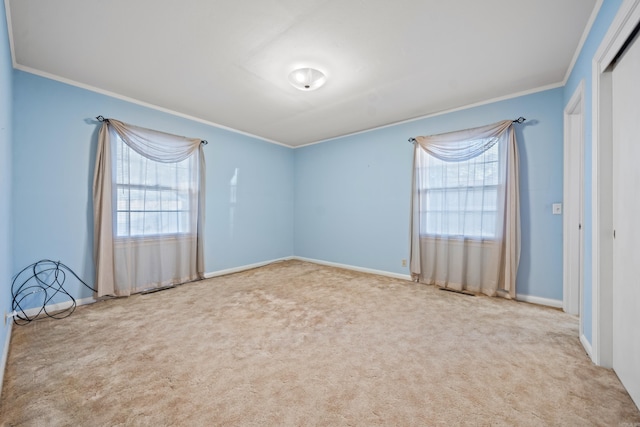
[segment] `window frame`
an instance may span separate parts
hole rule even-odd
[[[428,227],[425,216],[428,212],[453,213],[464,214],[468,212],[489,212],[498,213],[498,200],[496,197],[496,203],[493,210],[487,210],[483,209],[470,211],[466,210],[429,209],[425,206],[419,210],[419,220],[424,226],[419,227],[426,232],[420,233],[420,238],[427,238],[437,240],[448,240],[464,242],[491,242],[501,240],[499,230],[494,230],[493,235],[488,236],[478,235],[474,235],[434,233],[426,233]],[[499,189],[505,184],[500,181],[500,175],[498,175],[498,182],[484,185],[454,186],[445,186],[426,188],[421,186],[418,190],[421,200],[427,200],[429,192],[442,192],[459,190],[467,190],[476,188],[481,189],[485,189],[493,187],[496,195],[499,195]],[[470,163],[472,160],[484,155],[490,150],[495,149],[497,153],[496,159],[484,162],[482,164],[492,163],[496,163],[499,172],[501,167],[500,142],[496,142],[493,146],[478,156],[459,162],[448,162],[440,160],[443,164],[450,163]],[[420,168],[425,177],[429,177],[429,164]],[[435,157],[425,151],[422,155]]]
[[[119,199],[118,196],[120,190],[128,190],[130,195],[130,190],[136,187],[140,190],[145,190],[160,191],[164,189],[178,193],[182,191],[190,192],[189,189],[181,190],[178,183],[173,187],[161,184],[157,182],[151,185],[140,184],[136,183],[135,184],[119,182],[118,171],[118,167],[123,160],[119,155],[119,147],[126,147],[126,152],[129,156],[128,163],[131,155],[138,156],[146,162],[151,162],[160,165],[164,165],[165,163],[155,161],[142,155],[128,145],[118,134],[114,132],[115,142],[112,146],[113,156],[113,172],[114,176],[113,181],[113,220],[114,240],[117,242],[147,242],[151,243],[160,241],[175,240],[181,240],[195,238],[197,224],[191,224],[190,216],[192,207],[185,209],[131,209],[131,199],[127,198],[128,209],[121,209],[118,204]],[[131,234],[131,212],[136,213],[155,212],[160,213],[164,212],[173,213],[178,215],[182,212],[187,214],[188,222],[187,231],[165,232],[154,233]],[[118,219],[121,213],[127,214],[127,230],[126,234],[120,234],[120,228]],[[186,158],[183,162],[189,162],[189,168],[195,168],[193,156]],[[175,165],[181,162],[167,163],[167,165],[174,165],[175,173],[178,174],[178,169]],[[194,196],[193,194],[188,194],[187,201],[192,200]]]

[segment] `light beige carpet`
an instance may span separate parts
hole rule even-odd
[[[577,319],[557,310],[495,298],[465,296],[442,291],[431,286],[300,262],[290,261],[151,294],[102,302],[79,308],[69,319],[40,321],[14,328],[0,411],[6,426],[307,426],[410,426],[469,425],[488,426],[589,425],[632,426],[640,422],[640,413],[612,371],[592,365],[577,339]]]

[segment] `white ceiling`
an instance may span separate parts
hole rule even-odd
[[[6,0],[15,65],[19,69],[51,75],[150,104],[291,146],[298,146],[533,89],[563,83],[597,0],[149,0]],[[327,74],[329,82],[315,92],[301,92],[288,84],[288,72],[303,65],[316,67]]]

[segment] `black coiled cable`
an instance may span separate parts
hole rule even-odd
[[[95,292],[95,289],[88,285],[71,269],[59,261],[53,261],[45,259],[36,262],[26,267],[15,276],[12,282],[12,308],[14,312],[13,320],[16,325],[25,325],[36,319],[41,318],[43,313],[46,317],[57,319],[66,318],[72,314],[76,307],[76,301],[63,287],[68,272],[87,288]],[[30,316],[25,313],[25,309],[21,305],[24,299],[31,295],[44,291],[44,296],[42,306],[37,314]],[[52,313],[48,312],[46,308],[47,304],[58,294],[66,295],[71,303],[69,307],[63,309]],[[17,282],[21,284],[16,287]]]

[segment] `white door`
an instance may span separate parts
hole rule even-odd
[[[640,42],[637,36],[635,41],[627,48],[612,72],[613,90],[613,220],[614,227],[613,262],[613,368],[636,404],[640,408]]]
[[[563,195],[564,205],[563,228],[563,275],[563,308],[565,312],[572,314],[582,314],[582,294],[583,249],[582,232],[583,202],[583,187],[584,183],[583,166],[584,153],[583,120],[583,92],[584,84],[581,83],[564,110],[564,178]],[[579,335],[583,335],[583,319],[581,317]]]

